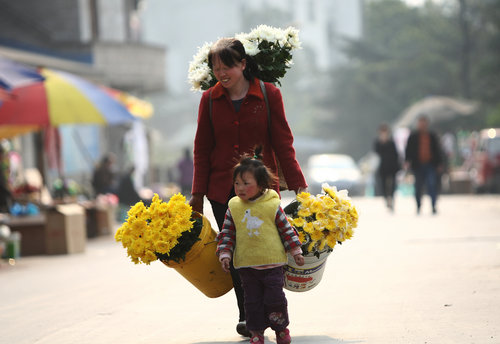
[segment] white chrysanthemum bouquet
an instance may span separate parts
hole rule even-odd
[[[281,84],[279,80],[285,75],[287,70],[292,65],[292,50],[301,48],[297,28],[289,27],[285,30],[265,25],[260,25],[249,33],[242,33],[235,35],[235,38],[241,41],[247,54],[253,57],[259,69],[259,78],[264,81]],[[198,51],[189,65],[188,80],[192,86],[192,90],[198,91],[207,89],[216,84],[216,80],[211,70],[208,65],[208,54],[213,43],[205,43]]]

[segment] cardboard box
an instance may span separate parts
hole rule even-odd
[[[65,254],[80,253],[85,251],[86,241],[86,222],[85,209],[81,206],[77,204],[62,204],[48,210],[46,216],[46,254]]]
[[[97,207],[96,219],[97,223],[97,235],[108,235],[115,232],[116,222],[115,220],[116,216],[116,206],[108,205],[101,207]]]
[[[45,230],[46,218],[45,214],[38,214],[40,215],[26,216],[11,216],[7,223],[13,233],[15,231],[21,233],[21,241],[20,246],[21,252],[21,256],[41,255],[46,254],[46,234]]]

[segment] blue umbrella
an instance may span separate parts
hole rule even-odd
[[[0,88],[9,91],[17,87],[25,86],[32,83],[43,81],[45,78],[35,69],[21,64],[0,56]]]

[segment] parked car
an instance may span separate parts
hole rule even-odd
[[[473,154],[473,183],[474,189],[478,192],[492,192],[496,193],[500,192],[500,128],[482,129],[479,134],[479,140],[477,149]]]
[[[360,196],[365,194],[365,183],[360,170],[353,158],[347,155],[341,154],[317,154],[309,157],[307,165],[306,175],[310,193],[314,194],[321,193],[321,184],[327,183],[331,186],[335,186],[340,190],[344,189],[348,190],[350,196]]]

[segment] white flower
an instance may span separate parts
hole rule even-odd
[[[338,196],[340,200],[350,200],[350,197],[348,195],[348,190],[344,190],[346,189],[342,190],[341,190],[337,192],[337,196]]]
[[[279,39],[276,37],[280,35],[279,34],[275,28],[265,25],[260,25],[257,29],[253,30],[250,34],[251,37],[255,36],[256,39],[264,40],[270,42],[275,42]]]
[[[245,51],[249,56],[253,56],[257,55],[260,51],[260,50],[258,47],[258,42],[254,41],[250,41],[246,39],[242,39],[239,41],[241,41],[245,49]]]
[[[299,40],[298,31],[298,30],[292,27],[288,27],[285,31],[285,34],[287,38],[287,43],[290,45],[291,49],[301,49],[301,44]]]
[[[295,49],[300,49],[300,43],[297,29],[290,27],[284,30],[266,25],[260,25],[248,33],[242,33],[235,35],[235,38],[241,41],[248,55],[253,56],[261,73],[259,77],[265,81],[280,83],[279,79],[284,75],[286,71],[292,64],[290,52]],[[212,43],[205,43],[203,46],[198,48],[198,52],[193,56],[193,60],[190,62],[188,72],[188,80],[192,86],[191,90],[205,90],[214,85],[216,81],[213,77],[210,69],[208,66],[208,56]],[[267,54],[272,54],[273,58],[274,69],[263,68],[262,63],[268,63]],[[286,57],[276,57],[283,56],[282,52],[287,52]],[[268,42],[262,46],[258,47],[262,42]]]

